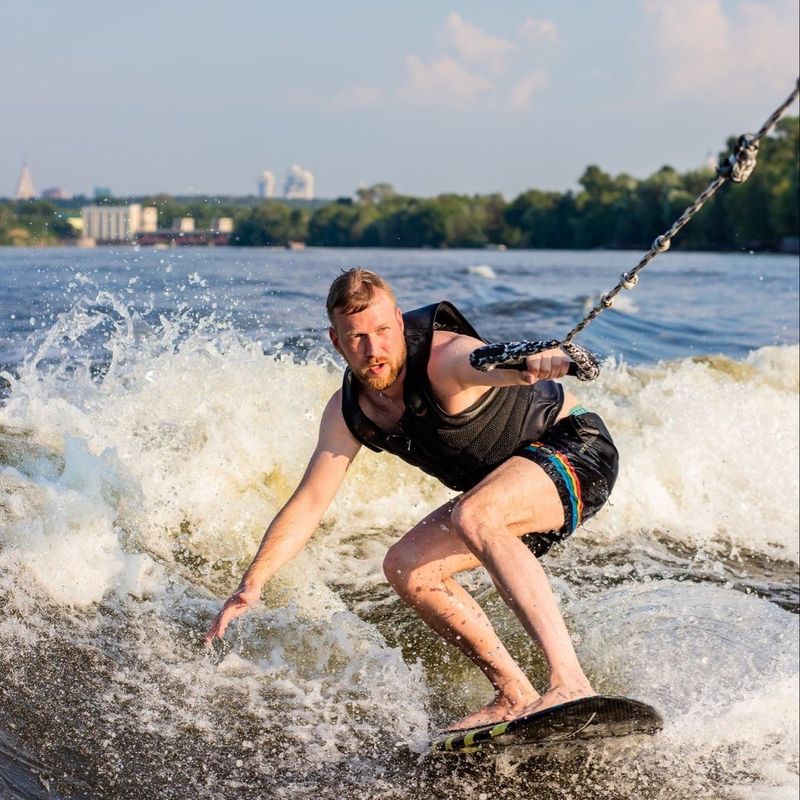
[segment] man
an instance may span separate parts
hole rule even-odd
[[[523,371],[498,369],[484,374],[470,366],[469,354],[485,343],[453,305],[442,303],[401,315],[391,288],[379,275],[363,269],[353,269],[338,276],[330,288],[327,305],[332,343],[348,364],[342,387],[332,396],[323,413],[317,445],[298,488],[267,529],[254,560],[209,629],[206,642],[222,636],[229,622],[258,600],[265,581],[302,549],[317,527],[362,444],[374,450],[388,450],[463,493],[431,513],[388,550],[383,569],[390,584],[430,628],[456,646],[481,669],[495,689],[491,702],[449,726],[453,730],[494,723],[595,694],[579,663],[549,584],[537,557],[599,509],[606,500],[616,478],[617,452],[600,418],[587,412],[554,379],[566,374],[570,361],[556,349],[528,357]],[[499,639],[481,607],[452,576],[483,565],[502,597],[544,652],[550,671],[549,688],[540,696]]]

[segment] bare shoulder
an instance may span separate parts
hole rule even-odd
[[[301,501],[320,510],[320,515],[333,499],[349,467],[359,451],[361,446],[347,427],[341,408],[341,390],[334,393],[326,405],[321,418],[317,444],[298,487],[293,496],[293,500]]]
[[[471,367],[469,357],[474,350],[484,344],[481,340],[470,336],[449,331],[434,331],[428,368],[429,378],[434,386],[447,391],[458,391],[468,387],[479,385],[491,385],[486,379],[486,374],[478,372]]]
[[[331,397],[326,405],[321,418],[317,451],[326,451],[336,455],[342,455],[352,460],[360,448],[360,444],[349,430],[342,411],[342,391],[340,387]]]
[[[443,330],[438,330],[433,333],[430,360],[438,368],[446,368],[456,362],[463,362],[464,358],[468,359],[471,352],[485,343],[481,340],[467,335]]]
[[[322,421],[334,422],[338,416],[344,424],[344,420],[342,412],[342,390],[340,387],[329,399],[323,411]]]

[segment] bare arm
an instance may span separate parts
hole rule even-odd
[[[559,349],[550,349],[526,358],[526,370],[498,369],[483,373],[470,365],[469,354],[485,344],[479,339],[446,331],[436,331],[434,336],[429,366],[429,376],[437,394],[452,397],[475,387],[510,386],[532,384],[539,380],[560,378],[566,374],[571,360]]]
[[[336,494],[351,463],[361,446],[348,430],[341,412],[341,392],[336,392],[327,404],[321,422],[318,442],[304,475],[294,493],[269,525],[253,560],[243,577],[237,590],[225,603],[222,609],[213,621],[205,637],[206,644],[216,637],[222,638],[229,621],[244,613],[250,605],[259,599],[262,588],[275,572],[299,553],[311,537]]]

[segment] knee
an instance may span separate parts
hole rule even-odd
[[[388,582],[399,595],[410,602],[422,592],[439,587],[444,579],[449,576],[443,571],[441,564],[434,561],[428,562],[420,560],[420,555],[406,542],[401,541],[389,548],[383,562],[383,571]]]
[[[409,590],[412,586],[415,565],[405,549],[400,542],[389,548],[383,560],[383,572],[390,585],[401,594]]]
[[[472,553],[482,560],[482,556],[485,552],[490,539],[504,532],[505,527],[494,511],[479,499],[474,496],[466,495],[457,502],[453,510],[451,519],[455,533]]]

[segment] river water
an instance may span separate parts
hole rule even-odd
[[[637,287],[591,325],[579,340],[606,359],[600,379],[588,385],[565,380],[585,405],[604,416],[621,450],[621,475],[608,507],[544,560],[587,673],[598,690],[642,699],[662,711],[666,728],[657,736],[461,758],[426,758],[425,742],[445,722],[486,701],[490,688],[474,667],[430,634],[384,583],[380,562],[389,544],[450,494],[436,482],[385,455],[362,452],[311,544],[266,587],[262,603],[210,650],[200,643],[209,622],[248,564],[265,526],[292,491],[313,448],[321,409],[341,379],[341,363],[327,344],[323,297],[340,267],[370,265],[393,282],[403,309],[449,298],[492,340],[559,337],[639,258],[637,253],[186,249],[166,251],[126,249],[0,250],[0,792],[2,798],[518,798],[796,798],[798,781],[798,263],[790,256],[668,253],[649,265]],[[463,577],[539,688],[546,677],[542,660],[481,571]]]

